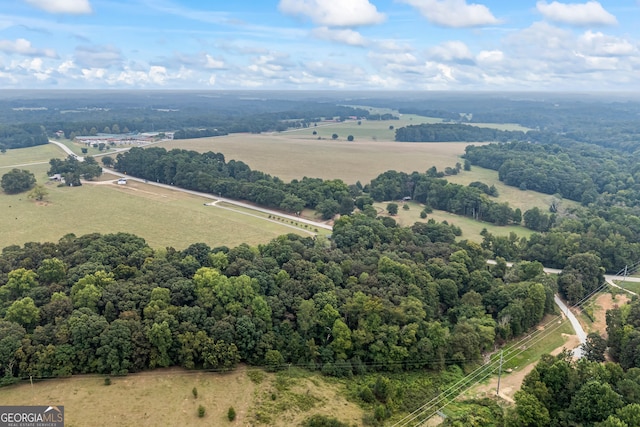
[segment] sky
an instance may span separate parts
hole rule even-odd
[[[640,92],[640,0],[614,0],[566,2],[539,0],[380,0],[4,0],[0,2],[0,89],[177,89],[214,90],[362,90],[551,91]]]

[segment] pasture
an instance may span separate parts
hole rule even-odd
[[[79,235],[96,232],[103,233],[127,232],[143,237],[154,249],[169,246],[182,249],[195,242],[203,242],[213,247],[222,245],[235,246],[245,242],[251,245],[267,242],[280,235],[292,232],[308,236],[306,230],[295,228],[285,222],[267,221],[258,214],[251,216],[244,213],[203,205],[211,200],[130,180],[126,186],[113,184],[117,177],[103,176],[98,183],[89,183],[77,188],[61,187],[49,181],[46,173],[49,166],[45,163],[21,167],[34,173],[39,183],[44,184],[49,194],[42,203],[27,199],[27,193],[10,196],[0,191],[0,248],[33,241],[42,242],[48,241],[57,242],[64,234],[73,233]],[[31,151],[30,156],[21,150],[9,150],[4,156],[10,157],[17,151],[20,162],[33,158],[40,159],[51,154],[63,155],[58,148],[54,154],[49,151],[52,145],[25,149]],[[7,163],[16,164],[18,160],[11,160],[1,157]]]
[[[65,405],[66,426],[144,426],[259,425],[283,426],[298,425],[306,418],[317,413],[337,417],[345,422],[360,424],[364,412],[356,405],[346,400],[344,386],[336,382],[325,380],[322,376],[292,369],[291,374],[286,371],[276,374],[269,374],[254,368],[240,367],[233,371],[225,373],[199,371],[187,371],[177,368],[161,369],[120,377],[113,377],[109,386],[104,385],[104,377],[99,375],[75,376],[69,378],[35,382],[32,387],[28,382],[0,389],[0,401],[7,405],[37,405],[49,404]],[[234,407],[237,419],[231,424],[227,418],[228,407]],[[206,411],[203,419],[197,416],[198,405],[204,406]],[[192,392],[194,386],[199,396],[195,399]]]
[[[483,238],[479,233],[485,228],[492,234],[496,236],[507,236],[512,232],[521,237],[529,237],[533,232],[525,227],[512,225],[506,226],[499,226],[489,223],[477,221],[466,217],[450,213],[445,211],[435,210],[424,219],[420,218],[420,213],[425,206],[414,202],[407,203],[411,209],[405,211],[402,207],[404,202],[395,202],[399,205],[398,214],[392,217],[396,222],[402,226],[410,226],[417,222],[425,222],[432,218],[438,222],[448,221],[447,223],[457,226],[462,230],[462,235],[457,239],[473,241],[478,243],[482,242]],[[386,210],[387,202],[373,204],[380,215],[387,215]]]

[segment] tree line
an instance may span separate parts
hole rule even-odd
[[[338,213],[345,214],[351,213],[354,209],[353,194],[356,188],[351,188],[339,179],[327,180],[306,177],[300,180],[294,180],[288,183],[262,172],[253,170],[243,162],[234,160],[226,161],[223,154],[210,152],[202,154],[194,151],[175,149],[168,151],[163,148],[155,147],[144,149],[136,147],[125,153],[120,153],[116,156],[115,169],[123,173],[156,182],[174,185],[192,190],[200,191],[231,198],[247,200],[263,206],[281,209],[294,213],[299,212],[306,207],[320,211],[326,219]]]
[[[427,124],[413,125],[397,128],[395,132],[395,140],[401,142],[471,142],[496,141],[503,142],[515,140],[523,140],[527,137],[523,131],[505,131],[492,128],[482,127],[463,124],[436,123],[434,124]]]
[[[48,143],[48,139],[44,127],[34,124],[2,124],[0,127],[0,150],[3,152],[8,149],[23,148],[46,144]]]

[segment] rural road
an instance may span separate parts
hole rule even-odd
[[[560,309],[569,320],[579,340],[581,345],[585,343],[587,335],[579,322],[573,313],[561,299],[558,295],[554,295],[554,301]],[[640,282],[640,278],[636,277],[622,277],[618,275],[605,275],[605,281],[612,286],[633,295],[638,295],[636,293],[626,289],[616,284],[613,280],[619,280],[623,279],[630,282]],[[560,269],[549,268],[543,267],[543,271],[548,274],[559,274],[563,271]],[[577,358],[581,358],[583,354],[581,346],[579,346],[572,350],[572,354]],[[496,265],[496,260],[486,260],[489,265]],[[513,263],[507,261],[507,267],[512,267]]]
[[[554,295],[554,301],[569,320],[579,340],[581,345],[586,343],[586,339],[587,335],[580,323],[577,319],[573,313],[559,297],[558,295]],[[583,354],[582,348],[583,347],[579,346],[572,350],[572,354],[577,358],[581,358]]]
[[[130,176],[108,168],[103,168],[103,172],[107,172],[116,176],[127,178],[127,180],[131,180],[175,191],[178,191],[205,198],[222,202],[239,207],[252,210],[263,213],[273,215],[295,221],[299,223],[306,224],[314,227],[329,230],[333,230],[332,226],[321,222],[310,220],[300,217],[283,213],[279,211],[263,208],[247,203],[219,196],[215,196],[211,194],[182,188],[166,184],[149,181],[144,179]],[[49,142],[55,144],[68,154],[76,157],[79,161],[83,161],[84,157],[77,156],[74,152],[65,145],[56,141],[50,140]],[[119,151],[125,151],[128,149],[123,149]]]

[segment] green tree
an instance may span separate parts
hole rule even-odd
[[[544,427],[550,425],[550,417],[549,412],[545,406],[533,395],[521,390],[515,393],[516,408],[507,416],[506,425],[508,427]]]
[[[570,410],[576,421],[589,424],[605,420],[617,410],[623,407],[623,401],[621,396],[613,390],[610,384],[600,382],[592,379],[582,386],[576,393],[571,402]]]
[[[352,135],[348,135],[347,140],[350,142],[354,141],[354,136]]]
[[[27,170],[22,170],[15,168],[3,175],[1,179],[0,185],[5,193],[10,194],[16,194],[21,193],[30,189],[36,184],[36,179],[33,173]]]
[[[57,258],[47,258],[42,261],[37,271],[38,278],[42,283],[49,284],[60,282],[64,279],[66,274],[67,270],[66,264],[61,260]]]
[[[582,348],[585,358],[590,361],[599,362],[605,362],[605,353],[607,346],[607,341],[603,338],[596,332],[592,332],[587,335],[586,342],[582,344]]]
[[[338,138],[338,134],[334,133],[333,135],[332,133],[332,139],[335,140]]]
[[[49,193],[43,185],[39,185],[39,184],[34,186],[28,194],[27,198],[33,199],[37,201],[42,201]]]
[[[161,324],[153,323],[147,330],[146,334],[150,344],[151,344],[151,351],[149,365],[151,368],[156,367],[168,367],[172,362],[169,353],[169,351],[172,345],[172,334],[167,321],[163,321]]]
[[[39,310],[31,297],[25,297],[15,301],[7,309],[5,316],[5,320],[14,322],[23,326],[27,329],[33,328],[39,319]]]
[[[38,279],[37,275],[34,271],[23,268],[19,268],[8,272],[8,279],[5,285],[0,288],[0,301],[16,300],[16,299],[26,295],[30,290],[38,285],[37,279]]]
[[[106,167],[111,167],[114,165],[114,161],[112,157],[108,156],[103,156],[101,160],[102,160],[103,165]]]
[[[398,204],[394,203],[389,203],[386,208],[389,215],[397,215],[398,211]]]

